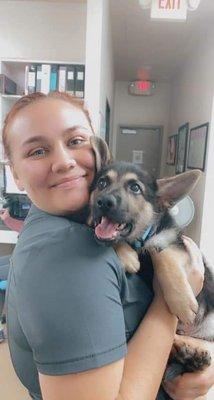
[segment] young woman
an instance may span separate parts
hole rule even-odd
[[[169,311],[156,282],[154,295],[138,275],[126,276],[113,249],[96,244],[92,231],[84,224],[84,209],[89,199],[89,188],[94,176],[94,156],[89,139],[93,132],[89,117],[82,104],[65,94],[53,93],[47,95],[36,93],[19,100],[6,118],[3,134],[5,148],[17,186],[21,190],[26,190],[33,204],[12,257],[8,293],[8,336],[12,361],[17,374],[34,399],[53,400],[108,400],[143,400],[155,400],[159,388],[176,330],[177,320]],[[203,275],[196,264],[190,273],[189,279],[196,294],[201,290]],[[153,264],[160,262],[157,254],[153,256]],[[158,399],[165,399],[166,394],[159,392]],[[199,254],[189,243],[189,251]]]

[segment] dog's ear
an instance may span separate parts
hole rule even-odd
[[[199,170],[192,170],[181,174],[167,178],[159,179],[157,180],[158,190],[157,194],[159,198],[161,203],[166,205],[173,206],[177,202],[183,198],[193,190],[203,173]]]
[[[97,136],[91,136],[90,138],[90,142],[95,155],[96,171],[96,172],[100,171],[100,169],[111,162],[112,162],[113,159],[107,144],[103,139]]]

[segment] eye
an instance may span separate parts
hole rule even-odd
[[[129,186],[130,190],[134,193],[137,194],[141,194],[142,192],[142,190],[139,184],[137,183],[130,183]]]
[[[30,157],[34,157],[37,158],[42,157],[46,155],[46,149],[42,148],[38,148],[40,149],[37,149],[33,151],[29,154]]]
[[[109,182],[108,178],[100,178],[97,185],[98,189],[101,190],[105,189],[109,184]]]
[[[77,138],[73,138],[68,141],[68,145],[71,146],[79,145],[86,141],[85,139],[79,137]]]

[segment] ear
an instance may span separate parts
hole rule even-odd
[[[11,163],[10,165],[10,169],[13,176],[15,182],[17,186],[20,191],[24,191],[25,189],[23,184],[19,178],[15,170],[13,165]]]
[[[166,203],[173,206],[177,202],[183,198],[193,190],[203,173],[199,170],[192,170],[172,177],[157,180],[158,190],[157,194],[160,199],[162,203]]]
[[[96,169],[96,173],[97,172],[104,166],[110,163],[112,160],[113,159],[107,144],[103,139],[97,136],[91,136],[90,139],[91,145],[93,150],[95,154]]]

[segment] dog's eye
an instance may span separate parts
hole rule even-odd
[[[129,187],[133,193],[134,192],[135,194],[139,194],[143,192],[142,191],[140,185],[136,183],[131,183],[129,186]]]
[[[98,182],[97,186],[98,188],[98,189],[102,190],[106,188],[108,186],[108,182],[109,183],[107,178],[101,178]]]

